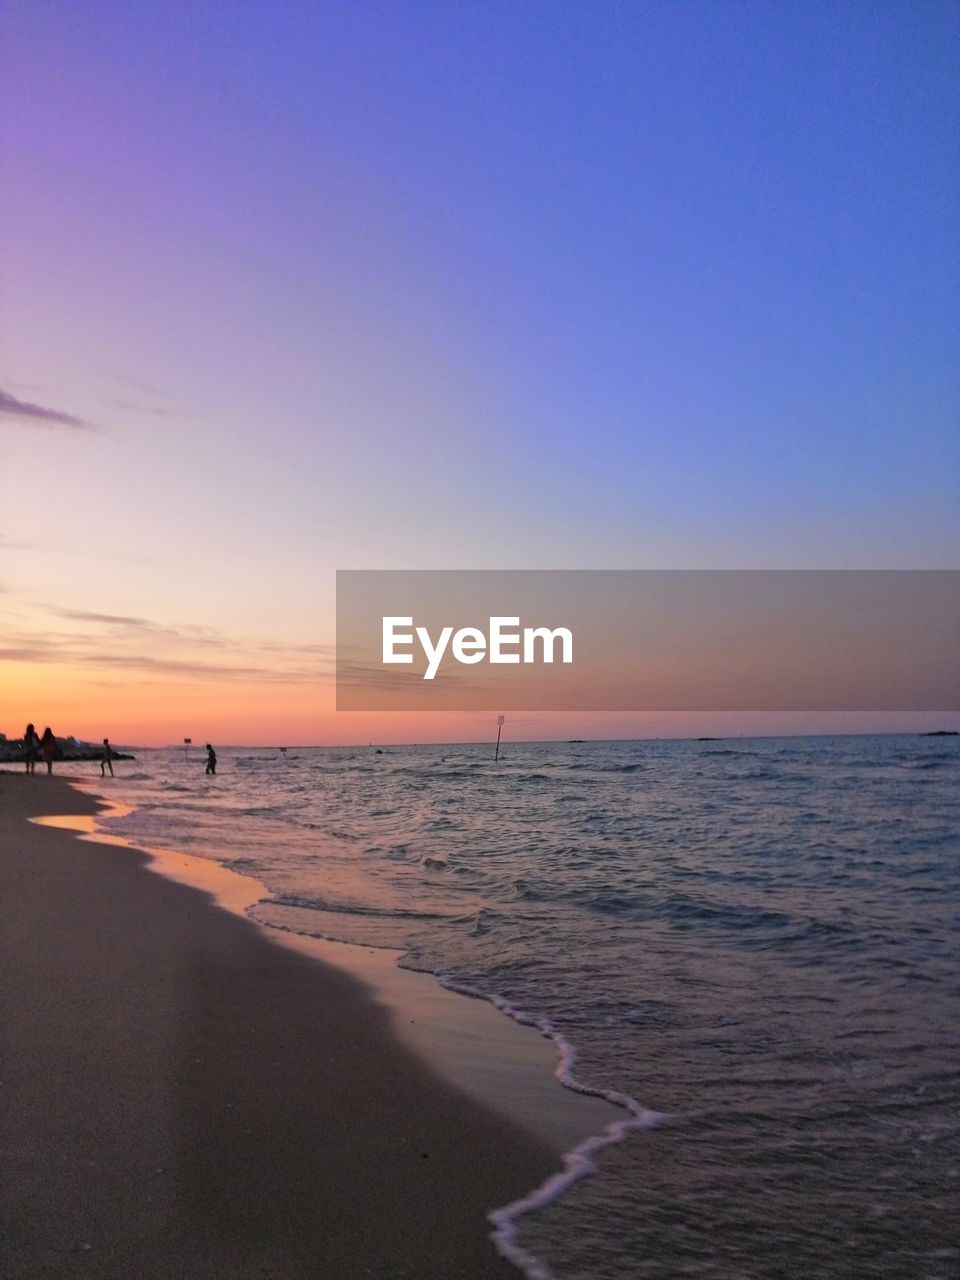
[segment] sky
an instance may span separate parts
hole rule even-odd
[[[83,737],[130,741],[337,742],[486,736],[487,720],[337,716],[333,703],[334,577],[337,568],[956,568],[960,515],[958,19],[952,3],[592,2],[164,5],[13,3],[0,16],[0,730],[17,735],[28,718]],[[527,737],[711,730],[712,724],[647,717],[542,718]]]

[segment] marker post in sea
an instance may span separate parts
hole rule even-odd
[[[505,715],[499,715],[497,722],[498,727],[495,756],[495,762],[498,761],[500,741],[502,729],[505,719]]]
[[[184,741],[185,753],[185,762],[189,763],[188,762],[189,758],[189,746],[192,742],[192,738],[186,736],[183,741]]]

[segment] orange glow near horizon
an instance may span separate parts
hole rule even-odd
[[[310,682],[167,679],[106,670],[94,677],[83,664],[6,663],[0,687],[1,730],[10,738],[20,737],[26,722],[52,727],[57,736],[73,735],[84,741],[98,741],[106,736],[119,745],[154,747],[180,744],[187,735],[197,744],[209,740],[222,745],[348,745],[493,741],[498,711],[346,713],[335,711],[332,679]],[[511,713],[508,707],[503,741],[638,738],[914,731],[958,727],[956,715],[937,717],[922,713],[619,713]]]
[[[194,612],[183,599],[170,622],[166,611],[144,609],[144,615],[115,613],[100,599],[88,606],[39,604],[23,583],[19,593],[6,591],[0,623],[0,732],[19,739],[27,722],[90,742],[108,737],[117,745],[150,747],[180,744],[185,736],[222,745],[348,745],[493,741],[498,713],[506,713],[505,744],[515,741],[915,731],[960,727],[960,717],[913,713],[875,713],[520,712],[507,705],[467,711],[335,711],[333,645],[321,638],[332,633],[331,617],[318,605],[313,616],[299,619],[295,634],[289,619],[276,613],[246,619],[234,628],[222,614]]]

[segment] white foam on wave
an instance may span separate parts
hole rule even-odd
[[[529,1280],[556,1280],[555,1274],[546,1263],[525,1249],[519,1242],[517,1224],[523,1216],[543,1209],[565,1195],[575,1183],[598,1172],[594,1157],[606,1147],[622,1142],[632,1132],[652,1128],[668,1121],[668,1115],[644,1107],[635,1099],[624,1093],[588,1085],[575,1075],[576,1050],[567,1038],[547,1019],[529,1014],[501,996],[490,995],[443,972],[437,972],[436,976],[446,988],[469,997],[486,1000],[517,1023],[534,1028],[554,1043],[559,1055],[555,1075],[563,1087],[584,1095],[603,1099],[629,1113],[629,1118],[611,1123],[599,1134],[589,1136],[561,1157],[563,1168],[525,1196],[487,1214],[493,1229],[491,1237],[498,1252],[521,1270]]]

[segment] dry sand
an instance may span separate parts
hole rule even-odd
[[[558,1151],[445,1082],[395,1036],[386,1010],[355,977],[292,949],[275,945],[252,923],[219,909],[207,894],[147,872],[147,856],[26,822],[30,815],[95,812],[98,803],[61,780],[0,773],[0,1272],[5,1280],[194,1280],[252,1280],[256,1277],[515,1280],[519,1273],[496,1255],[484,1214],[530,1190],[558,1168]]]

